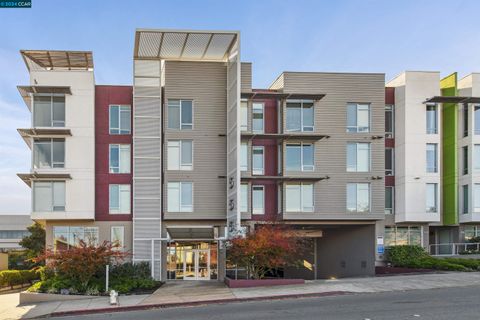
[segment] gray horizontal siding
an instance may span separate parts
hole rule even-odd
[[[248,92],[252,90],[252,63],[248,62],[242,62],[241,65],[241,92]]]

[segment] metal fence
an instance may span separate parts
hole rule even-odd
[[[430,255],[435,256],[450,256],[463,254],[474,253],[480,253],[480,243],[444,243],[442,244],[431,244],[429,247],[429,251]]]

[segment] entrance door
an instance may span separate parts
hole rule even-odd
[[[210,249],[191,249],[189,250],[185,250],[184,255],[184,262],[183,266],[184,272],[184,280],[210,280]]]

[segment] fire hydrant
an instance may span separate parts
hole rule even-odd
[[[111,290],[110,293],[110,304],[113,305],[118,305],[118,292],[114,291],[116,290]]]

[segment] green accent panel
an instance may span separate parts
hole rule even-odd
[[[457,146],[457,119],[458,115],[457,108],[457,104],[445,103],[442,109],[442,156],[443,166],[442,170],[443,198],[443,225],[452,225],[458,223],[458,187]],[[454,73],[440,80],[440,85],[442,96],[457,96],[457,73]]]

